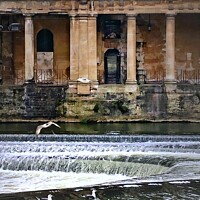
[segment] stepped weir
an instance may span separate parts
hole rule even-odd
[[[32,134],[25,134],[21,135],[17,134],[0,134],[0,182],[1,186],[0,190],[0,194],[7,194],[15,192],[44,190],[69,188],[88,187],[111,185],[128,185],[137,183],[152,182],[161,182],[192,180],[200,180],[200,135],[178,135],[174,136],[168,135],[121,135],[113,132],[109,134],[99,135],[63,135],[65,134],[53,135],[43,134],[38,137]]]

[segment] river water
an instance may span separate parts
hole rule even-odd
[[[41,134],[37,137],[34,133],[36,128],[39,123],[1,123],[0,129],[0,199],[19,200],[26,200],[47,198],[48,194],[53,194],[53,200],[59,200],[72,199],[76,200],[83,199],[88,199],[88,195],[91,195],[93,189],[96,189],[96,199],[112,200],[119,199],[123,200],[140,199],[163,199],[167,200],[174,199],[183,199],[200,200],[200,124],[196,123],[135,123],[85,124],[61,124],[61,129],[54,127],[42,130]]]

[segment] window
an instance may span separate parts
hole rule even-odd
[[[39,31],[37,35],[37,52],[53,52],[53,36],[52,32],[46,29],[42,29],[44,30]]]
[[[106,38],[111,39],[120,38],[121,30],[121,21],[119,20],[108,20],[104,22],[104,38]]]

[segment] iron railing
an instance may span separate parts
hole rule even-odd
[[[43,84],[47,84],[60,85],[64,85],[68,84],[69,78],[66,72],[66,70],[56,69],[57,70],[49,69],[37,69],[36,72],[36,83]]]
[[[196,84],[200,84],[200,69],[178,69],[177,72],[176,78],[178,83],[185,83]]]
[[[176,81],[180,84],[200,84],[200,69],[177,69],[176,72]],[[166,78],[166,74],[165,70],[155,71],[148,71],[148,69],[145,73],[145,82],[148,83],[157,83],[164,82]]]
[[[146,72],[146,76],[145,79],[146,83],[157,83],[164,82],[165,76],[166,78],[166,74],[165,70],[152,71],[148,70],[150,71],[147,70]]]
[[[35,79],[36,83],[41,84],[63,85],[67,85],[69,80],[69,75],[67,75],[66,70],[59,70],[61,69],[54,70],[38,69],[40,70],[36,70]],[[200,84],[200,69],[177,69],[176,72],[176,81],[180,84]],[[14,72],[10,73],[6,72],[5,69],[0,67],[0,85],[5,83],[6,82],[14,83],[16,85],[23,85],[25,81],[25,75],[24,70],[15,70]],[[160,83],[165,81],[166,73],[164,70],[156,71],[154,72],[146,70],[144,74],[145,79],[144,83]]]
[[[41,70],[36,70],[36,74],[35,79],[36,83],[40,84],[44,84],[61,85],[67,85],[68,83],[69,78],[66,73],[66,70],[53,70],[39,69]],[[12,71],[9,73],[5,69],[0,67],[0,85],[5,83],[8,84],[23,85],[25,82],[25,71],[21,69]]]

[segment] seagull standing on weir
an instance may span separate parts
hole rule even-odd
[[[36,136],[37,134],[38,136],[43,128],[47,128],[52,125],[54,125],[60,128],[61,128],[59,125],[51,121],[48,122],[42,125],[37,126],[36,130],[35,134],[36,132]]]
[[[52,200],[53,195],[49,194],[47,198],[40,198],[36,197],[37,199],[38,200]]]
[[[84,196],[83,197],[89,200],[99,200],[101,199],[97,198],[96,193],[96,189],[92,189],[92,194],[91,194]]]

